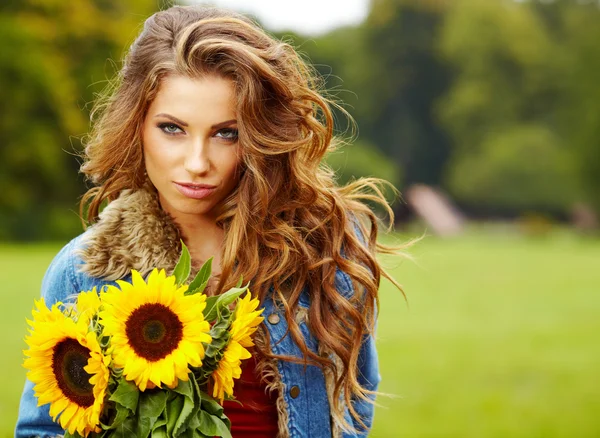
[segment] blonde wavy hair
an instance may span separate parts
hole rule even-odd
[[[332,413],[343,425],[343,401],[355,420],[364,425],[350,402],[356,398],[370,400],[371,393],[360,385],[357,373],[357,362],[363,337],[374,330],[381,274],[402,291],[400,285],[384,271],[375,257],[377,253],[400,254],[404,247],[387,246],[377,242],[378,219],[366,203],[379,203],[387,213],[392,227],[393,213],[382,192],[385,181],[373,178],[360,179],[342,187],[336,185],[334,172],[323,161],[325,154],[337,147],[333,132],[332,102],[322,94],[318,77],[291,46],[268,35],[256,24],[244,16],[225,10],[198,6],[176,7],[152,15],[128,52],[117,78],[98,101],[92,113],[93,127],[87,142],[81,171],[96,185],[81,199],[81,211],[90,224],[96,221],[102,205],[115,199],[124,189],[141,189],[146,183],[141,136],[142,125],[147,109],[157,93],[162,78],[169,74],[191,77],[215,74],[232,79],[236,86],[238,130],[244,168],[239,185],[224,202],[217,223],[225,229],[220,278],[216,292],[232,287],[240,276],[251,283],[253,292],[263,301],[272,285],[275,297],[283,304],[291,336],[304,352],[305,361],[332,372],[335,380]],[[316,354],[306,347],[298,324],[293,316],[298,308],[300,293],[306,285],[310,298],[308,326],[322,348],[335,354],[338,360]],[[356,293],[346,298],[335,288],[336,267],[349,274]],[[282,360],[297,360],[290,357],[273,355],[268,348],[262,348],[261,355]]]

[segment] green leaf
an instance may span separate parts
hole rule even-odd
[[[130,438],[136,436],[135,425],[135,417],[129,417],[124,421],[120,425],[116,427],[111,435],[112,438]]]
[[[209,413],[213,415],[220,416],[223,414],[224,410],[222,406],[212,397],[205,392],[201,391],[200,393],[202,398],[201,404],[203,409]]]
[[[168,394],[165,390],[149,391],[148,390],[140,395],[138,406],[138,437],[147,437],[153,429],[158,418],[163,412],[165,410]]]
[[[199,387],[194,374],[190,372],[190,383],[192,387],[193,393],[193,398],[194,402],[193,409],[187,421],[187,426],[185,436],[188,437],[193,437],[204,436],[197,430],[200,425],[199,412],[201,408],[201,395]]]
[[[158,429],[164,426],[166,427],[167,422],[166,415],[166,409],[158,419],[152,428],[153,432]]]
[[[194,376],[190,376],[190,380],[186,381],[179,381],[178,386],[172,390],[185,398],[173,430],[173,436],[178,436],[187,429],[188,423],[195,406],[194,399],[194,388],[191,380]]]
[[[173,436],[177,436],[184,432],[188,428],[188,424],[195,406],[193,399],[185,398],[183,406],[174,428]]]
[[[173,274],[175,276],[177,285],[181,285],[184,284],[189,276],[191,268],[191,257],[189,251],[183,241],[181,239],[182,251],[180,257],[174,269]]]
[[[245,286],[232,288],[226,292],[220,295],[218,300],[216,304],[223,307],[227,306],[237,299],[243,292],[247,291],[249,283]]]
[[[198,429],[200,425],[199,410],[196,406],[194,410],[190,416],[188,423],[188,430],[187,428],[188,433],[191,431]]]
[[[210,257],[203,265],[193,280],[190,284],[186,295],[190,295],[203,292],[207,284],[211,274],[212,270],[212,263],[213,257]]]
[[[150,434],[152,430],[153,424],[152,418],[137,416],[137,433],[136,438],[147,438]]]
[[[213,348],[219,351],[220,351],[226,347],[230,337],[228,336],[224,336],[222,337],[214,337],[210,345]],[[222,334],[228,334],[228,332],[227,331]]]
[[[109,424],[105,424],[101,423],[101,427],[106,430],[114,429],[122,423],[127,418],[131,415],[132,411],[122,405],[118,403],[115,403],[116,411],[115,416]]]
[[[168,438],[167,428],[166,425],[163,425],[152,431],[152,438]]]
[[[206,306],[203,312],[204,318],[208,321],[212,321],[216,319],[217,312],[216,311],[216,304],[219,297],[220,296],[210,296],[212,297],[207,297],[206,302]]]
[[[242,285],[243,280],[243,276],[241,275],[235,287],[238,288]]]
[[[179,394],[183,395],[193,401],[194,393],[193,385],[192,384],[191,380],[185,381],[179,380],[177,387],[174,388],[173,391]]]
[[[205,411],[200,411],[200,424],[199,428],[202,433],[206,435],[213,436],[217,435],[217,428],[215,422],[212,421],[212,415]]]
[[[176,425],[184,404],[184,399],[185,397],[177,395],[175,398],[168,400],[166,408],[167,416],[167,422],[166,427],[168,436],[173,436],[173,431]]]
[[[202,399],[202,393],[199,386],[194,374],[190,372],[190,380],[192,384],[194,395],[199,406]]]
[[[231,433],[229,429],[225,423],[221,419],[216,416],[212,415],[205,411],[200,411],[200,426],[199,428],[202,433],[209,436],[217,436],[227,438],[231,438]]]
[[[116,390],[111,396],[108,400],[114,401],[119,404],[120,404],[129,409],[135,414],[139,397],[139,391],[135,384],[128,381],[123,378],[119,380],[118,386]]]
[[[211,321],[215,320],[221,309],[222,309],[228,306],[234,301],[243,293],[248,289],[249,284],[245,285],[247,286],[232,288],[226,292],[216,297],[209,297],[212,298],[216,298],[216,301],[211,299],[210,303],[207,298],[207,305],[203,313],[206,320]]]
[[[168,394],[165,390],[159,390],[155,392],[151,392],[147,391],[141,395],[139,403],[139,415],[142,416],[149,417],[157,419],[164,410],[165,408]]]

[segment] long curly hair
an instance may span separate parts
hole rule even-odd
[[[275,298],[283,304],[291,336],[304,352],[304,363],[314,364],[334,374],[335,386],[331,408],[334,418],[345,427],[351,427],[343,420],[344,404],[358,423],[363,424],[350,400],[358,398],[371,401],[370,392],[359,384],[357,362],[363,337],[374,330],[380,277],[385,276],[402,292],[400,285],[386,273],[376,258],[376,253],[401,254],[405,246],[387,246],[377,242],[379,219],[368,205],[376,202],[386,211],[392,228],[393,214],[383,194],[385,181],[373,178],[362,178],[342,187],[336,184],[334,171],[323,162],[324,155],[339,146],[334,135],[332,107],[338,105],[324,96],[318,76],[290,45],[270,36],[247,17],[221,9],[197,6],[176,6],[152,15],[126,55],[123,67],[92,111],[92,130],[87,140],[81,171],[96,185],[82,197],[80,208],[88,223],[95,222],[103,205],[117,198],[123,189],[141,189],[147,182],[144,167],[141,128],[147,109],[156,95],[162,78],[169,74],[191,77],[213,74],[232,79],[236,88],[236,106],[243,171],[238,187],[224,201],[217,222],[225,231],[220,278],[216,292],[232,287],[240,276],[251,283],[253,292],[263,301],[272,285]],[[307,326],[323,348],[335,356],[315,354],[307,348],[295,317],[301,292],[306,285],[310,298]],[[335,285],[336,267],[350,275],[355,292],[350,298],[340,294]],[[264,357],[299,361],[290,357],[273,355],[268,347],[259,351]]]

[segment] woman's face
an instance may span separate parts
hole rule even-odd
[[[240,147],[238,143],[238,135],[235,106],[234,83],[230,80],[212,75],[196,79],[182,76],[168,76],[162,80],[158,93],[149,108],[143,126],[143,147],[146,170],[149,178],[158,191],[162,207],[175,218],[197,216],[211,220],[216,219],[216,208],[239,183]]]

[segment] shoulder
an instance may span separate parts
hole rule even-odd
[[[357,215],[351,212],[348,212],[348,223],[353,233],[357,238],[363,247],[368,248],[367,236],[365,235],[365,231]]]
[[[82,250],[86,247],[86,238],[88,233],[87,231],[74,238],[62,247],[53,259],[47,269],[42,281],[41,292],[47,306],[50,306],[57,302],[66,300],[70,297],[84,290],[88,290],[95,286],[99,285],[100,280],[84,273],[81,269],[83,262],[80,255]]]

